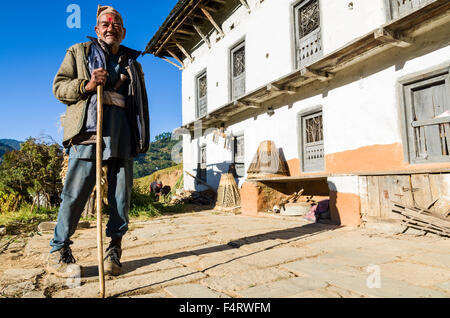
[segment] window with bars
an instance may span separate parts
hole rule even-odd
[[[297,4],[294,8],[296,51],[296,58],[297,68],[299,68],[315,61],[323,55],[322,46],[320,12],[319,0],[305,0]]]
[[[246,61],[245,46],[245,42],[242,42],[231,50],[231,99],[234,100],[245,94],[245,83]]]
[[[236,174],[238,177],[243,177],[245,174],[245,152],[244,135],[240,135],[235,137],[234,138],[234,153],[233,155],[234,163]]]
[[[418,163],[450,161],[450,103],[449,99],[450,93],[450,83],[449,66],[439,71],[434,72],[433,76],[421,77],[402,84],[403,96],[403,108],[405,115],[406,125],[406,135],[409,160],[412,163]]]
[[[201,180],[206,182],[207,180],[207,150],[206,145],[204,145],[200,147],[200,161],[198,164],[197,173],[197,177]]]
[[[197,89],[196,96],[197,94],[196,103],[196,117],[198,118],[203,116],[207,114],[207,76],[206,71],[203,71],[198,77],[197,75],[196,84],[196,91]]]
[[[324,147],[323,124],[322,110],[319,110],[313,113],[303,114],[299,114],[300,127],[302,128],[298,131],[302,134],[299,136],[301,143],[301,148],[302,166],[304,172],[319,171],[324,170]]]

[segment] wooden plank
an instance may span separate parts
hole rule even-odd
[[[389,219],[390,212],[392,209],[390,202],[391,202],[391,199],[389,191],[389,185],[390,181],[392,178],[392,176],[381,176],[379,177],[378,178],[378,186],[380,205],[380,218],[385,219]]]
[[[247,9],[250,14],[251,10],[246,0],[239,0],[243,6]]]
[[[414,206],[422,208],[426,208],[428,204],[433,201],[428,174],[418,174],[416,175],[412,175],[411,178],[412,193],[414,202]]]
[[[396,36],[384,28],[380,28],[374,31],[374,38],[379,41],[386,43],[387,43],[400,47],[407,47],[411,46],[411,42],[410,40],[403,37]]]
[[[438,199],[434,207],[434,212],[438,215],[445,217],[449,211],[450,205],[450,189],[448,184],[445,179],[448,178],[448,175],[438,174],[430,174],[429,176],[430,188],[433,199]]]
[[[442,146],[442,151],[443,155],[450,155],[450,124],[448,123],[446,124],[442,124],[440,128],[440,134]]]
[[[437,227],[450,230],[450,222],[437,218],[431,215],[421,214],[420,215],[416,212],[413,211],[407,207],[406,208],[404,212],[403,211],[404,214],[412,217],[424,223],[433,224]]]
[[[413,206],[414,204],[413,195],[411,191],[410,190],[406,191],[403,189],[410,189],[411,187],[411,176],[409,175],[398,175],[397,174],[396,179],[397,188],[394,193],[394,198],[399,198],[399,201],[404,204],[409,206]]]
[[[413,94],[413,103],[416,116],[418,120],[428,120],[435,117],[436,105],[439,105],[443,103],[442,98],[442,89],[445,85],[433,85],[433,86],[418,90],[415,90]],[[423,126],[424,136],[421,133],[421,138],[425,138],[426,154],[429,157],[440,157],[442,154],[442,150],[440,142],[439,130],[439,126],[435,125],[431,126]]]
[[[193,60],[192,56],[185,50],[183,46],[176,41],[175,42],[176,46],[180,49],[187,58],[192,62]]]
[[[450,122],[450,116],[445,116],[447,117],[444,117],[429,119],[414,121],[412,122],[412,126],[415,127],[424,126],[441,124],[448,123]]]
[[[377,176],[369,176],[367,177],[368,185],[368,199],[369,205],[368,216],[379,218],[381,217],[380,205],[379,188],[379,177]]]
[[[248,108],[254,108],[258,109],[261,108],[261,105],[257,103],[253,103],[237,101],[237,100],[233,102],[234,106],[238,106]]]
[[[219,33],[222,37],[225,36],[224,32],[222,30],[219,26],[215,21],[211,15],[206,9],[204,6],[200,6],[200,9],[203,13],[208,19],[210,22]]]
[[[306,67],[300,70],[300,75],[307,78],[313,78],[317,79],[321,81],[326,81],[333,78],[333,75],[329,73],[321,71],[315,70]]]
[[[185,68],[181,66],[180,66],[175,63],[164,57],[161,58],[161,59],[167,62],[176,67],[180,70],[182,70]]]
[[[281,86],[282,85],[278,85],[271,83],[267,85],[267,91],[270,92],[279,92],[286,93],[290,95],[296,94],[296,92],[293,88]]]
[[[177,55],[170,50],[166,48],[166,51],[178,62],[183,66],[181,67],[184,67],[184,63],[180,60],[182,59],[179,59]]]
[[[190,35],[195,35],[195,32],[189,30],[183,29],[178,29],[177,28],[176,33],[180,33]]]
[[[359,176],[358,179],[360,200],[360,204],[361,214],[363,222],[368,222],[367,217],[369,214],[370,208],[368,194],[368,184],[367,177],[365,176]]]
[[[388,176],[380,177],[381,179],[379,183],[380,191],[380,197],[381,217],[388,219],[399,219],[401,218],[398,214],[392,213],[392,200],[399,202],[406,205],[413,205],[413,200],[412,196],[411,191],[405,191],[402,189],[410,187],[410,177],[406,175],[400,176],[392,175],[394,176]]]
[[[199,26],[195,24],[193,24],[193,26],[194,28],[203,40],[208,46],[210,49],[211,47],[211,46],[210,42],[206,36],[201,30]]]

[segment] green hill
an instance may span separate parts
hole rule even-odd
[[[19,150],[22,142],[12,139],[0,139],[0,144],[2,144],[10,147],[16,150]]]
[[[172,134],[168,132],[156,136],[154,141],[150,143],[150,147],[148,153],[139,155],[134,161],[134,179],[139,178],[150,175],[156,171],[171,167],[177,164],[171,160],[171,153],[172,149],[178,141],[176,140],[172,140]]]
[[[15,149],[11,147],[2,143],[0,143],[0,163],[2,162],[3,156],[5,153],[11,151]]]

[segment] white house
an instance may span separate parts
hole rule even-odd
[[[435,199],[439,199],[432,209],[437,214],[446,213],[450,206],[450,0],[180,0],[146,48],[146,52],[164,59],[182,70],[182,107],[183,157],[184,169],[214,187],[218,186],[221,174],[228,171],[230,164],[234,164],[242,202],[242,213],[256,216],[267,209],[267,193],[289,194],[304,188],[306,193],[330,196],[331,219],[338,224],[359,226],[362,222],[389,221],[399,218],[391,211],[392,201],[425,208]],[[267,140],[273,141],[288,164],[289,176],[248,179],[247,171],[260,143]],[[203,189],[204,185],[185,174],[185,189]],[[222,127],[222,137],[212,132]]]

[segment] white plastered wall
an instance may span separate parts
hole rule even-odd
[[[260,143],[265,140],[272,140],[278,148],[282,149],[286,160],[299,158],[297,127],[297,114],[318,105],[322,105],[324,125],[324,150],[326,155],[372,145],[401,143],[401,129],[399,125],[398,102],[396,83],[403,76],[422,71],[447,61],[450,54],[449,46],[415,58],[409,59],[399,68],[395,66],[389,67],[368,76],[355,76],[356,80],[348,84],[329,90],[326,94],[310,97],[276,109],[274,115],[263,114],[256,118],[250,118],[229,126],[226,131],[234,134],[245,133],[245,170],[247,170]],[[281,0],[266,0],[262,3],[257,0],[249,2],[253,12],[249,15],[244,7],[239,8],[223,25],[226,36],[218,42],[214,42],[216,32],[211,35],[212,48],[210,49],[204,44],[191,54],[195,57],[194,63],[188,63],[183,73],[183,124],[195,121],[195,76],[206,68],[208,76],[208,112],[216,109],[229,102],[229,49],[245,38],[247,59],[246,80],[247,91],[257,88],[294,70],[293,62],[291,12],[295,1]],[[352,1],[334,0],[322,0],[321,7],[322,31],[324,54],[330,53],[354,39],[373,30],[386,22],[385,0],[356,0]],[[208,183],[215,187],[219,184],[220,172],[227,172],[224,163],[232,162],[232,151],[223,148],[224,139],[219,139],[219,145],[214,144],[211,136],[188,141],[189,137],[185,137],[183,155],[185,170],[192,172],[197,168],[199,145],[207,143]],[[350,193],[358,193],[358,187],[353,179],[334,180],[337,187],[349,183],[354,185]],[[185,189],[195,189],[194,179],[185,175]],[[348,3],[353,1],[353,10],[349,10]],[[238,180],[241,185],[246,176]],[[230,31],[232,23],[235,27]]]

